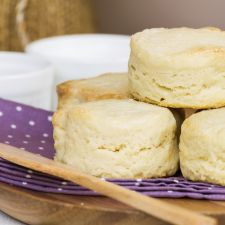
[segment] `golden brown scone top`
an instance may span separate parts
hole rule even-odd
[[[66,107],[72,105],[84,102],[99,100],[104,99],[121,99],[128,98],[128,77],[127,73],[107,73],[93,78],[78,80],[73,80],[67,81],[57,86],[58,100],[58,108]]]

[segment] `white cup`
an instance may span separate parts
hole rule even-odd
[[[97,34],[78,34],[76,35],[69,35],[47,38],[32,42],[26,48],[27,52],[43,56],[55,65],[57,74],[56,77],[56,84],[57,84],[70,79],[79,79],[96,76],[102,73],[111,72],[122,72],[127,71],[127,67],[130,50],[129,45],[130,37],[125,35]]]
[[[52,90],[54,82],[54,75],[53,66],[48,62],[36,56],[32,56],[28,54],[23,53],[9,52],[0,52],[0,97],[2,98],[11,100],[26,104],[40,108],[47,109],[52,109]]]
[[[91,77],[108,72],[123,72],[127,71],[130,51],[129,42],[130,44],[130,37],[126,35],[100,34],[78,34],[74,35],[67,35],[42,39],[28,44],[26,48],[26,52],[44,57],[54,65],[56,70],[56,74],[55,85],[63,82],[67,80],[80,79]],[[54,89],[53,96],[53,109],[55,109],[57,104],[57,99],[56,92]]]

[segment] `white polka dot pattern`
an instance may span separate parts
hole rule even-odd
[[[21,110],[22,112],[22,107],[21,106],[17,106],[16,109],[16,111],[20,112]]]
[[[31,178],[31,175],[27,174],[25,177],[29,179]]]
[[[0,112],[1,124],[3,123],[4,130],[0,131],[0,142],[13,145],[23,150],[27,150],[33,152],[38,151],[41,155],[53,158],[54,152],[53,140],[52,135],[52,126],[51,122],[52,118],[52,112],[48,112],[43,110],[39,110],[34,108],[25,106],[21,104],[20,105],[11,102],[7,102],[5,108],[1,106],[3,100],[0,99]]]
[[[27,170],[28,173],[31,174],[34,172],[31,170]]]
[[[16,129],[18,127],[14,124],[10,124],[12,125],[10,126],[12,129]]]
[[[49,135],[47,133],[43,133],[43,137],[48,137]]]
[[[52,116],[48,116],[48,121],[52,121]]]
[[[29,120],[29,125],[32,126],[36,125],[35,124],[35,122],[31,120],[30,122]]]

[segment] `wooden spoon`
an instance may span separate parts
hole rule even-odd
[[[111,198],[128,205],[134,208],[156,217],[162,220],[169,222],[173,224],[182,225],[216,225],[217,221],[213,218],[199,214],[195,212],[173,205],[151,197],[146,196],[137,192],[133,191],[127,189],[117,185],[83,173],[75,169],[70,166],[55,162],[54,161],[38,155],[7,145],[0,143],[0,156],[4,159],[19,165],[41,172],[62,178],[76,183]]]

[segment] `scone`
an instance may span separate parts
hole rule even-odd
[[[71,80],[63,83],[57,86],[58,98],[58,109],[64,109],[71,107],[73,107],[78,104],[93,101],[107,99],[129,99],[128,84],[128,73],[107,73],[102,75],[92,78],[80,80]],[[178,136],[180,133],[180,128],[185,116],[184,110],[180,109],[171,109],[172,112],[177,122],[177,130]]]
[[[86,102],[91,101],[103,99],[111,99],[109,98],[117,99],[121,99],[128,98],[128,77],[127,73],[108,73],[92,78],[80,80],[74,80],[68,81],[57,86],[57,90],[58,94],[58,108],[63,108],[72,106],[78,103]]]
[[[194,114],[187,119],[185,121],[182,126],[179,148],[180,148],[180,162],[182,173],[185,177],[191,180],[196,181],[201,181],[214,183],[218,184],[225,185],[225,108],[218,109],[208,110]]]
[[[131,41],[131,53],[129,61],[129,88],[132,96],[139,100],[167,107],[180,108],[194,108],[198,109],[211,108],[216,108],[225,106],[225,44],[225,32],[215,28],[204,28],[200,29],[182,28],[165,29],[165,27],[145,30],[132,36]]]
[[[80,104],[72,108],[65,110],[58,110],[53,117],[54,135],[56,153],[55,160],[68,164],[81,171],[98,177],[117,178],[142,178],[163,177],[172,175],[177,171],[178,165],[178,149],[176,137],[176,123],[173,115],[168,109],[161,107],[128,99],[124,100],[103,100]]]

